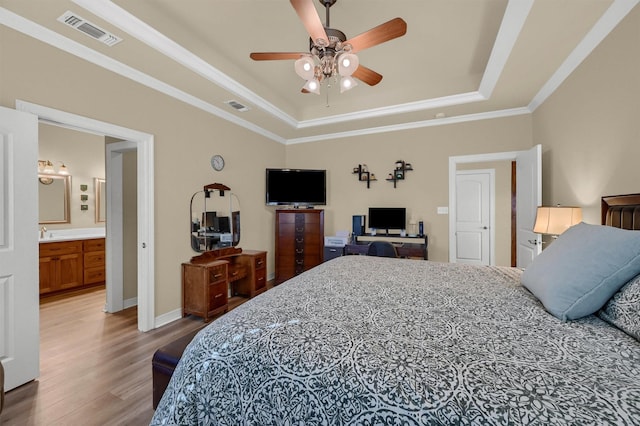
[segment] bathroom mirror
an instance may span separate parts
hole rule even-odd
[[[106,180],[101,178],[94,178],[95,204],[95,219],[96,223],[102,223],[106,222]]]
[[[39,224],[57,224],[70,223],[70,204],[71,176],[49,173],[45,174],[38,174],[39,219]]]
[[[213,184],[204,186],[204,190],[194,193],[191,199],[190,210],[190,223],[191,245],[192,249],[197,252],[202,252],[227,247],[238,246],[240,239],[240,210],[237,196],[231,192],[229,188],[221,184]]]

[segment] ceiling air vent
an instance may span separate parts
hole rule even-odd
[[[68,11],[61,15],[57,20],[107,45],[112,46],[122,41],[122,39],[112,34],[72,12]]]
[[[244,112],[249,110],[249,107],[246,106],[234,100],[230,100],[224,102],[233,108],[239,111]]]

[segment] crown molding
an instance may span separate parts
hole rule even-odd
[[[286,143],[287,145],[321,141],[326,140],[346,138],[371,134],[385,133],[419,128],[439,126],[467,122],[529,114],[532,112],[526,107],[520,107],[509,109],[486,112],[434,119],[413,122],[394,125],[367,128],[358,130],[324,134],[322,135],[289,139]]]

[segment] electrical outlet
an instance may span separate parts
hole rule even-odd
[[[444,206],[446,207],[437,207],[437,214],[441,215],[445,215],[449,213],[448,207]]]

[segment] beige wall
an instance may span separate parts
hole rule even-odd
[[[95,223],[95,196],[94,177],[105,178],[104,147],[104,137],[87,133],[79,132],[51,125],[39,124],[39,144],[38,151],[40,160],[61,161],[68,167],[71,178],[70,211],[71,224],[46,224],[47,230],[58,229],[104,227],[104,223]],[[88,195],[88,202],[81,201],[81,195]],[[82,203],[88,205],[88,210],[81,210]],[[87,185],[87,191],[81,191],[80,185]],[[56,162],[55,169],[57,170],[60,164]],[[40,206],[41,211],[47,206]]]
[[[284,166],[284,146],[177,101],[8,29],[0,26],[0,105],[13,108],[17,99],[35,103],[149,133],[155,135],[155,236],[156,316],[179,309],[181,304],[180,263],[189,260],[195,253],[191,250],[188,229],[190,196],[208,183],[219,182],[229,185],[240,200],[242,208],[242,247],[269,251],[269,273],[273,272],[273,236],[274,230],[272,210],[264,205],[264,168]],[[226,166],[222,172],[213,173],[208,160],[215,152],[225,156]]]
[[[368,206],[406,205],[410,217],[424,221],[430,240],[430,259],[446,261],[448,257],[448,216],[435,214],[437,206],[448,206],[448,157],[453,156],[527,149],[537,142],[543,145],[543,179],[545,204],[576,204],[584,206],[586,221],[597,222],[600,196],[604,194],[639,192],[637,184],[640,171],[635,163],[640,150],[639,104],[640,92],[640,52],[637,47],[640,37],[640,9],[636,8],[545,104],[532,115],[363,136],[286,147],[276,143],[19,34],[0,26],[0,105],[14,108],[16,98],[150,133],[155,135],[156,316],[178,309],[180,305],[180,263],[192,257],[187,228],[189,198],[206,183],[219,182],[229,185],[240,199],[242,215],[242,247],[269,251],[268,273],[273,273],[274,208],[264,206],[264,168],[272,167],[324,168],[328,170],[328,204],[326,208],[326,233],[350,228],[352,214],[366,214]],[[414,168],[396,188],[384,179],[399,158],[411,163]],[[361,162],[380,178],[368,189],[351,171]],[[223,172],[213,173],[208,160],[213,153],[223,154],[227,164]]]
[[[338,230],[351,230],[351,216],[358,214],[367,214],[369,206],[398,206],[407,208],[407,217],[425,221],[425,231],[429,237],[429,259],[439,261],[448,261],[448,215],[436,214],[438,206],[448,206],[448,157],[455,156],[529,149],[532,145],[530,116],[519,116],[509,118],[489,120],[381,134],[361,136],[344,139],[287,146],[287,167],[306,168],[327,168],[328,204],[325,208],[325,233],[332,235]],[[394,169],[396,160],[403,160],[412,164],[414,171],[407,172],[405,181],[398,181],[396,189],[385,178]],[[379,179],[371,183],[370,189],[353,174],[353,168],[364,162],[370,171]]]
[[[600,223],[600,196],[640,192],[640,168],[637,163],[640,156],[640,48],[640,7],[636,7],[563,84],[533,115],[534,142],[543,145],[543,201],[545,205],[561,204],[583,206],[583,219],[589,223]]]

